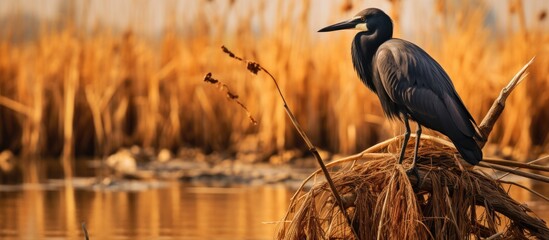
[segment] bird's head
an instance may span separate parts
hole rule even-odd
[[[321,29],[317,32],[326,32],[347,29],[353,29],[371,34],[379,30],[385,33],[389,33],[392,37],[393,26],[391,18],[387,14],[381,10],[376,8],[369,8],[363,10],[349,20],[334,24]]]

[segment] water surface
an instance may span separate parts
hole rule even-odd
[[[0,192],[0,239],[85,239],[79,222],[86,222],[91,239],[272,239],[276,225],[263,223],[279,220],[284,214],[289,203],[290,193],[284,186],[239,187],[223,188],[196,187],[176,182],[169,182],[166,187],[132,192],[114,191],[95,191],[71,188],[64,186],[46,188],[42,185],[24,185],[24,189],[16,189]]]
[[[0,239],[84,239],[81,222],[86,222],[91,240],[102,239],[272,239],[277,225],[266,223],[280,220],[284,215],[293,192],[284,185],[209,187],[175,181],[167,182],[150,182],[144,186],[137,181],[132,191],[115,191],[97,190],[81,187],[89,184],[90,178],[78,178],[68,184],[62,180],[51,180],[60,177],[58,173],[48,173],[46,184],[0,185]],[[512,197],[518,201],[527,205],[540,217],[549,222],[549,204],[530,193],[514,186],[510,191]],[[95,174],[89,168],[77,166],[76,175],[88,177]],[[549,189],[546,184],[534,184],[530,187],[549,197]],[[509,181],[524,181],[519,178],[510,178]]]

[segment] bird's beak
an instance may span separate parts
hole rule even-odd
[[[341,30],[346,29],[354,29],[366,31],[368,30],[366,24],[359,18],[361,17],[356,17],[356,18],[331,25],[323,28],[318,31],[319,32],[325,32]]]

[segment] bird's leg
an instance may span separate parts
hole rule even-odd
[[[408,120],[408,116],[404,115],[404,122],[406,129],[402,146],[399,159],[399,164],[402,164],[403,159],[404,161],[404,156],[407,144],[411,133],[409,124]]]
[[[412,167],[406,171],[407,175],[411,174],[415,175],[417,180],[416,183],[414,190],[416,193],[419,189],[420,179],[419,173],[416,167],[415,166],[417,158],[417,155],[419,143],[419,138],[421,134],[421,127],[418,122],[418,128],[416,132],[416,144],[414,150],[414,155],[412,165]],[[399,164],[401,164],[404,159],[404,155],[407,143],[409,139],[411,132],[407,116],[404,116],[404,122],[406,129],[402,146],[399,160]]]
[[[420,184],[421,183],[419,174],[418,170],[416,166],[418,152],[418,148],[420,143],[420,138],[422,131],[421,125],[418,122],[417,126],[416,135],[413,160],[411,168],[407,170],[407,174],[414,174],[416,177],[416,186],[414,190],[418,189],[421,187]]]
[[[412,168],[415,168],[416,166],[417,157],[418,153],[418,149],[420,142],[420,138],[422,131],[421,125],[419,123],[417,124],[416,137],[414,151],[414,155],[412,164]]]

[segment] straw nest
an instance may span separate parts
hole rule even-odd
[[[500,181],[496,180],[479,170],[470,168],[459,158],[459,154],[442,139],[426,136],[421,142],[418,155],[418,164],[420,179],[420,184],[416,186],[416,177],[406,175],[408,164],[400,165],[397,161],[401,137],[397,137],[372,147],[357,155],[338,160],[327,165],[333,169],[333,181],[342,198],[344,207],[351,219],[354,230],[359,239],[473,239],[477,238],[496,239],[549,239],[549,230],[544,221],[534,215],[529,208],[514,200],[506,193]],[[293,197],[287,214],[281,222],[277,235],[277,239],[354,239],[353,231],[334,201],[327,182],[317,182],[306,192],[302,186]],[[410,141],[406,151],[406,162],[412,161],[414,141]],[[318,172],[306,179],[304,183],[316,178]]]

